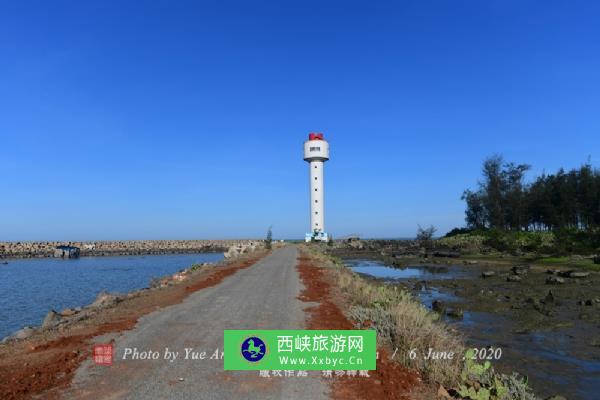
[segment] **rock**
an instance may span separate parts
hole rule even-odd
[[[495,276],[497,274],[493,271],[485,271],[482,273],[482,277],[485,278],[487,278]]]
[[[443,313],[446,308],[446,307],[443,302],[442,302],[439,300],[434,300],[432,303],[432,310],[441,313]]]
[[[449,268],[445,266],[425,266],[424,269],[429,272],[432,273],[447,273],[449,270]]]
[[[95,308],[99,308],[110,307],[116,305],[120,300],[119,296],[108,294],[110,293],[105,292],[101,292],[97,297],[95,301],[91,304],[91,307]]]
[[[465,264],[470,265],[475,265],[479,262],[475,260],[468,260],[464,262]]]
[[[591,274],[588,272],[578,272],[572,271],[574,272],[570,272],[568,276],[571,278],[584,278],[589,276]]]
[[[239,243],[235,245],[229,247],[225,253],[224,251],[224,257],[227,259],[239,257],[242,254],[252,252],[260,248],[261,248],[265,245],[253,242],[247,243]]]
[[[43,321],[41,325],[42,329],[47,329],[55,327],[59,323],[61,319],[61,315],[56,312],[57,311],[51,310],[46,316]]]
[[[555,298],[551,290],[550,290],[544,299],[544,304],[550,304],[554,303],[555,299]]]
[[[439,385],[437,392],[437,397],[443,399],[451,399],[452,397],[446,389],[441,385]]]
[[[528,265],[519,265],[511,268],[511,271],[516,275],[522,275],[527,274],[527,273],[530,268],[530,266]]]
[[[520,276],[516,275],[511,275],[506,278],[506,280],[509,282],[519,282],[523,279]]]
[[[464,315],[464,313],[462,309],[458,308],[454,309],[452,309],[447,312],[447,315],[452,318],[458,319],[462,319]]]
[[[546,274],[554,275],[558,273],[556,272],[560,272],[558,270],[552,269],[547,269],[546,272]]]
[[[180,273],[177,273],[172,276],[172,280],[179,282],[180,282],[187,279],[187,277],[184,273],[178,272]]]
[[[78,312],[74,309],[68,308],[60,312],[60,316],[64,317],[68,317],[76,314]]]
[[[240,254],[238,246],[230,246],[226,252],[224,252],[224,258],[227,259],[233,258],[238,256]]]
[[[587,306],[592,306],[594,304],[593,300],[586,300],[584,304]]]
[[[559,277],[551,276],[546,279],[546,284],[564,284],[565,282],[565,280],[564,279]]]
[[[24,327],[24,328],[16,332],[12,335],[11,334],[10,339],[20,339],[18,340],[26,339],[30,337],[35,333],[35,329],[34,329],[30,327]]]
[[[433,252],[433,256],[438,257],[456,258],[460,257],[460,252],[447,250],[438,250]]]
[[[558,271],[558,276],[563,277],[570,277],[570,275],[575,271],[571,270],[566,270],[568,271]]]
[[[80,248],[74,246],[66,245],[61,245],[56,247],[53,255],[57,258],[79,258],[80,254]]]
[[[361,238],[350,238],[347,242],[347,246],[354,249],[361,250],[365,248],[365,246],[364,242],[359,239]]]
[[[113,255],[161,254],[176,253],[186,253],[210,251],[222,251],[233,245],[242,244],[246,245],[255,244],[262,246],[262,241],[240,240],[146,240],[142,241],[122,241],[88,242],[0,242],[0,253],[5,256],[18,257],[52,257],[59,246],[68,246],[80,248],[81,255],[96,255],[100,256]],[[59,256],[63,257],[63,252],[60,248]]]

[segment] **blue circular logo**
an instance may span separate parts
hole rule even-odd
[[[257,362],[261,360],[265,356],[266,352],[266,346],[263,340],[257,337],[249,337],[242,342],[241,349],[241,353],[244,358],[248,361],[253,362]]]

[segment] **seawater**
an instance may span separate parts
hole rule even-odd
[[[77,259],[59,259],[49,258],[0,260],[0,339],[26,326],[39,326],[46,314],[52,309],[59,311],[66,308],[73,308],[88,305],[94,301],[99,292],[124,293],[147,287],[153,278],[172,274],[193,264],[207,262],[217,262],[223,259],[223,253],[197,253],[189,254],[84,257]]]

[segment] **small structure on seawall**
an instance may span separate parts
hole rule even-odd
[[[60,245],[55,248],[54,255],[55,258],[78,258],[80,255],[80,248],[78,247],[66,245]]]

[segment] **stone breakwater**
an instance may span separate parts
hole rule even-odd
[[[233,248],[239,249],[253,248],[263,242],[259,240],[149,240],[145,241],[110,241],[76,242],[0,242],[0,258],[19,258],[52,257],[57,246],[72,246],[80,248],[80,256],[88,256],[129,255],[156,254],[192,253],[199,252],[226,252]]]

